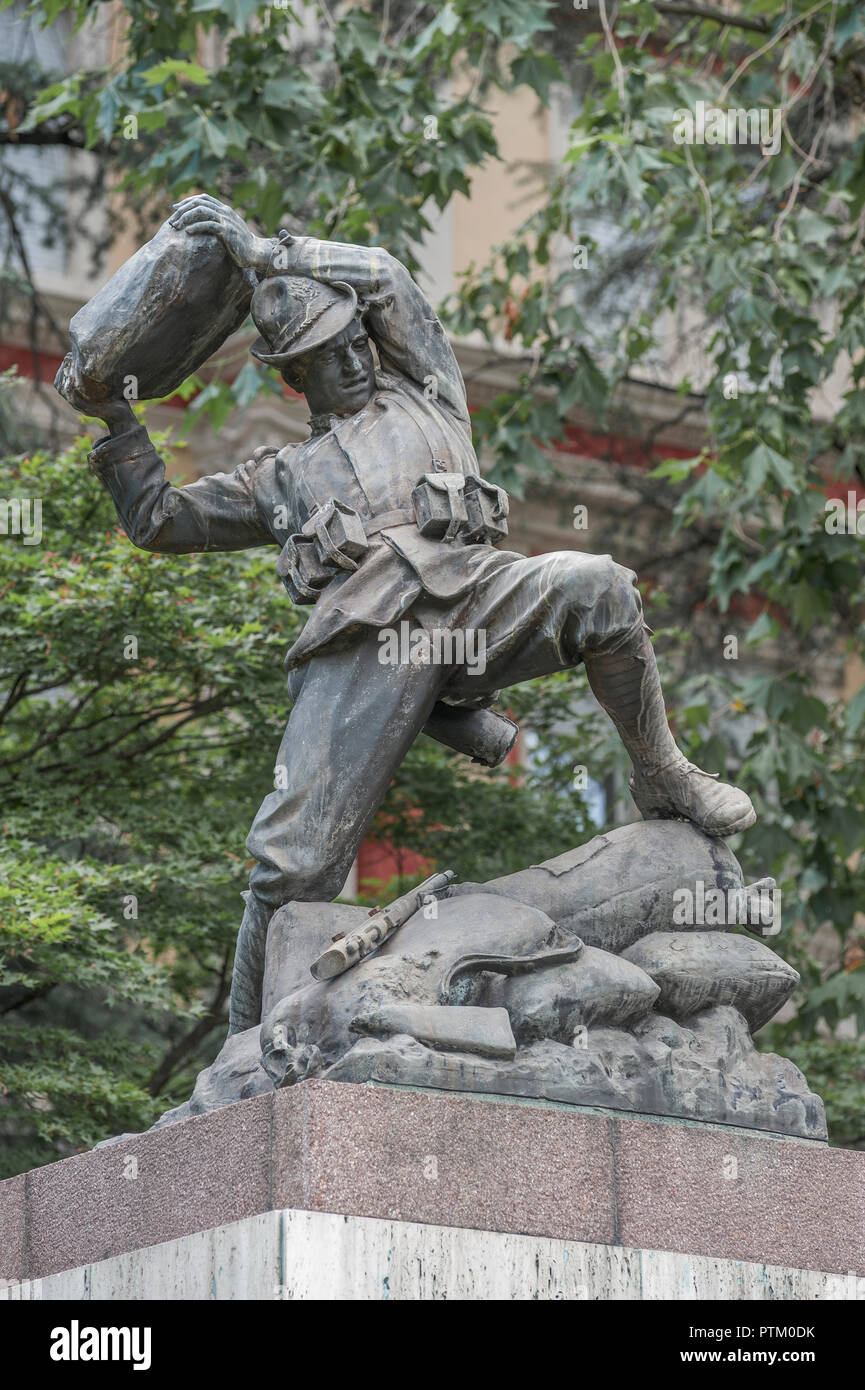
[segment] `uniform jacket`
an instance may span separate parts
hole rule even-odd
[[[89,463],[112,495],[121,523],[135,545],[154,552],[175,553],[231,550],[286,542],[322,503],[333,497],[355,509],[367,522],[397,512],[397,523],[377,531],[357,571],[337,575],[321,593],[306,627],[286,659],[291,669],[352,628],[393,624],[421,596],[448,603],[462,597],[488,568],[498,568],[505,556],[488,545],[431,540],[399,517],[411,509],[411,491],[426,473],[437,469],[478,474],[461,372],[438,318],[407,270],[386,251],[302,238],[280,249],[279,273],[351,283],[366,311],[366,324],[380,354],[375,393],[365,408],[353,415],[314,421],[310,440],[179,488],[166,482],[164,465],[143,426],[96,444]]]

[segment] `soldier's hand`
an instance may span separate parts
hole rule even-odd
[[[128,401],[124,397],[97,403],[88,403],[83,409],[84,414],[101,419],[107,426],[112,436],[117,436],[135,428],[138,422]]]
[[[206,193],[185,198],[175,205],[168,223],[176,229],[185,231],[191,235],[215,235],[219,237],[229,254],[239,267],[266,271],[274,243],[270,240],[256,236],[237,212]]]
[[[87,417],[101,419],[106,423],[112,435],[117,435],[135,427],[137,422],[128,400],[124,397],[111,398],[104,400],[99,400],[89,397],[81,390],[73,369],[72,354],[67,354],[63,361],[55,379],[55,386],[72,407]]]
[[[115,400],[108,401],[94,409],[99,417],[107,424],[112,434],[117,434],[136,427],[137,423],[135,415],[129,401],[123,397]]]

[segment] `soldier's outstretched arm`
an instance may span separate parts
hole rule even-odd
[[[277,239],[257,237],[236,211],[209,195],[192,195],[177,204],[170,223],[195,235],[217,234],[236,263],[254,269],[261,275],[302,275],[330,282],[339,281],[350,284],[368,307],[368,325],[379,349],[383,368],[403,372],[468,427],[469,420],[463,379],[450,344],[436,313],[406,268],[383,248],[358,246],[281,233]]]
[[[111,495],[120,521],[131,541],[140,548],[158,553],[179,553],[235,550],[272,543],[275,539],[257,502],[254,484],[257,465],[254,459],[231,472],[205,476],[184,487],[175,487],[167,481],[163,462],[143,425],[139,425],[126,402],[113,402],[102,408],[111,434],[96,444],[89,457],[89,464]]]

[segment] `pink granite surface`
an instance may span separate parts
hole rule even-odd
[[[26,1174],[25,1235],[22,1278],[30,1278],[56,1272],[235,1220],[269,1208],[271,1106],[252,1101],[226,1108],[182,1125],[163,1129],[42,1167]],[[0,1184],[0,1213],[6,1207],[5,1183]],[[12,1277],[2,1268],[0,1277]]]
[[[13,1280],[42,1276],[283,1206],[727,1257],[834,1272],[865,1274],[865,1153],[676,1121],[633,1119],[534,1102],[312,1080],[294,1088],[248,1100],[187,1122],[41,1168],[0,1184],[0,1279]]]
[[[707,1129],[614,1118],[613,1125],[619,1239],[623,1245],[672,1250],[843,1273],[865,1271],[865,1152],[834,1149],[817,1143],[751,1139],[738,1130]]]
[[[589,1114],[551,1107],[481,1100],[463,1095],[324,1082],[314,1089],[301,1086],[275,1094],[274,1193],[276,1205],[392,1219],[559,1236],[583,1241],[612,1242],[615,1237],[612,1155],[609,1120]]]
[[[26,1261],[25,1241],[26,1175],[22,1174],[0,1183],[0,1284],[10,1280],[15,1281],[21,1278]]]

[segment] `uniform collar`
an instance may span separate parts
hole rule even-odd
[[[312,438],[318,437],[327,434],[345,420],[351,418],[351,415],[326,414],[310,415],[308,422]]]
[[[332,431],[347,420],[353,419],[363,414],[376,400],[378,394],[383,390],[405,389],[402,379],[392,374],[377,370],[375,374],[376,391],[368,403],[359,411],[344,415],[329,413],[309,416],[308,423],[312,438],[320,437]]]

